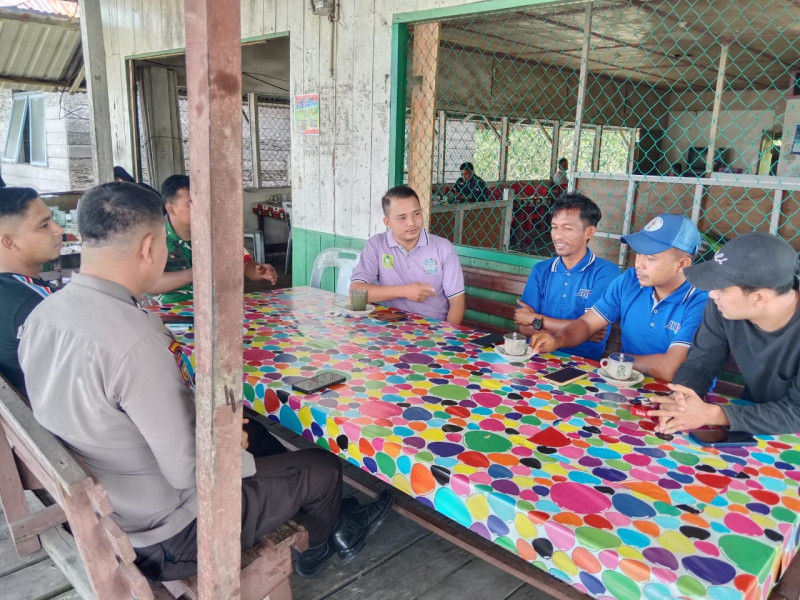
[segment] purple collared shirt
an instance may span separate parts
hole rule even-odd
[[[417,282],[430,284],[436,291],[435,295],[422,302],[414,302],[402,297],[384,302],[389,306],[435,319],[446,319],[449,308],[449,299],[464,293],[464,282],[462,269],[454,247],[448,240],[431,234],[423,230],[416,246],[409,253],[397,242],[390,231],[374,235],[368,241],[361,254],[359,262],[350,280],[387,286],[404,285]]]

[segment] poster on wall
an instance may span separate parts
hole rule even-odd
[[[303,135],[319,135],[319,93],[311,94],[295,95],[294,100],[294,121],[296,131]]]
[[[791,150],[791,154],[796,155],[800,155],[800,125],[797,125],[795,131]]]

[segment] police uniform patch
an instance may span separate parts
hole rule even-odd
[[[423,263],[423,269],[427,275],[431,275],[435,274],[438,269],[438,264],[435,259],[431,258],[427,258]]]
[[[384,268],[388,269],[392,269],[394,265],[394,256],[385,252],[382,256],[382,264]]]
[[[193,390],[195,389],[195,375],[194,368],[189,357],[183,352],[183,345],[173,339],[169,346],[169,351],[172,353],[178,367],[179,372],[184,383],[188,387]]]

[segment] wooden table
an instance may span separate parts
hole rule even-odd
[[[632,416],[630,401],[647,400],[668,389],[648,377],[639,386],[618,388],[596,375],[593,362],[555,354],[537,356],[525,363],[509,363],[493,351],[469,345],[480,333],[417,317],[392,324],[340,314],[334,294],[310,288],[296,288],[245,297],[244,396],[256,409],[543,570],[589,595],[630,599],[683,597],[728,600],[765,598],[796,552],[800,530],[800,439],[796,435],[760,436],[757,448],[703,449],[682,436],[660,440],[650,420]],[[292,394],[290,384],[321,369],[335,369],[349,376],[347,383],[320,394]],[[587,370],[587,378],[560,388],[541,380],[542,374],[571,364]],[[191,312],[191,306],[165,305],[162,310],[174,313]],[[268,390],[283,390],[291,394],[285,404]],[[191,353],[192,332],[182,337]]]

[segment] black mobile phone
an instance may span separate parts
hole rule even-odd
[[[193,315],[189,315],[170,313],[160,315],[162,322],[166,324],[170,324],[174,323],[179,324],[193,324],[194,319]]]
[[[574,381],[585,378],[589,376],[589,372],[583,370],[575,367],[567,367],[556,371],[542,375],[542,378],[559,385],[565,385]]]
[[[500,334],[496,333],[490,333],[470,341],[471,344],[481,347],[491,347],[495,345],[504,341],[504,337]]]
[[[734,447],[753,446],[757,445],[757,441],[750,433],[739,431],[730,431],[723,429],[711,429],[707,430],[694,430],[689,432],[690,438],[702,446],[711,447]]]
[[[370,315],[372,319],[384,322],[388,322],[399,321],[407,319],[407,314],[401,312],[387,311],[383,311],[377,312],[377,311]]]
[[[342,383],[347,380],[345,376],[335,371],[319,371],[315,376],[300,380],[292,384],[292,389],[308,394],[313,393],[334,385]]]

